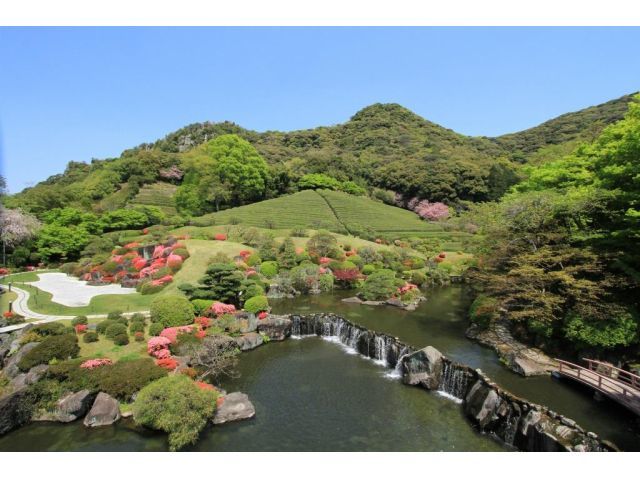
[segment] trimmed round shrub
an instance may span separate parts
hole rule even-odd
[[[142,284],[139,291],[142,295],[148,295],[157,293],[164,289],[165,285],[167,284],[158,284],[154,285],[151,281],[146,283]]]
[[[132,321],[129,327],[129,332],[130,334],[134,334],[137,332],[144,332],[144,325],[142,322],[136,321]]]
[[[96,329],[97,333],[101,334],[105,334],[106,330],[112,325],[113,325],[119,322],[117,322],[113,320],[105,320],[97,324]]]
[[[62,360],[66,360],[70,358],[75,358],[78,354],[80,350],[78,344],[76,335],[65,334],[47,337],[39,344],[25,355],[18,363],[19,370],[27,371],[36,365],[47,364],[53,359]]]
[[[144,325],[146,325],[146,318],[144,314],[140,313],[136,313],[130,316],[130,322],[140,322]]]
[[[117,320],[122,317],[122,311],[112,311],[107,314],[107,319],[112,320]]]
[[[208,310],[212,305],[214,300],[195,299],[190,302],[193,304],[195,315],[199,316],[204,314],[204,312]]]
[[[368,276],[362,286],[361,293],[366,300],[372,300],[376,301],[381,300],[385,300],[391,297],[395,293],[397,288],[395,272],[387,269],[380,269]],[[403,280],[401,284],[405,284]]]
[[[84,334],[82,338],[84,343],[92,343],[97,342],[99,338],[98,333],[94,332],[88,332]]]
[[[31,333],[34,333],[42,337],[54,336],[72,333],[75,333],[73,327],[68,327],[61,323],[57,322],[52,322],[50,323],[37,325],[30,330]]]
[[[155,322],[150,324],[149,331],[149,335],[152,336],[158,336],[164,328],[162,324],[158,322]]]
[[[126,335],[127,330],[126,326],[120,323],[116,322],[111,325],[106,329],[105,333],[106,337],[114,341],[116,337],[123,334]]]
[[[278,272],[278,263],[274,261],[267,261],[260,264],[260,273],[268,278],[273,278]]]
[[[165,327],[179,326],[188,325],[194,322],[194,308],[190,301],[185,297],[174,295],[166,295],[153,300],[150,306],[151,318],[152,322],[159,322]]]
[[[376,268],[374,265],[370,264],[365,264],[362,269],[362,273],[365,275],[369,275],[373,273],[376,269]]]
[[[255,281],[250,281],[246,283],[243,295],[247,298],[264,295],[265,291],[263,287]]]
[[[72,326],[83,325],[87,325],[88,323],[88,318],[85,316],[76,316],[71,322]]]
[[[129,336],[125,333],[116,335],[113,341],[115,344],[121,346],[129,344]]]
[[[177,249],[173,250],[173,254],[180,256],[184,260],[186,260],[190,256],[186,248],[175,248]]]
[[[263,295],[259,296],[251,297],[245,302],[244,307],[245,310],[251,313],[256,314],[262,311],[268,311],[269,305],[267,297]]]
[[[214,415],[218,395],[214,390],[199,388],[196,383],[184,375],[172,375],[158,380],[146,386],[139,392],[133,405],[134,420],[138,423],[153,429],[165,431],[169,434],[169,441],[170,449],[174,451],[196,442],[200,432]]]

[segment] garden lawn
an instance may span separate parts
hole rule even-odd
[[[16,293],[14,292],[5,292],[4,294],[0,295],[0,313],[2,313],[8,311],[9,307],[9,303],[14,301],[17,297]]]

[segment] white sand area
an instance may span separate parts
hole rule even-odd
[[[79,280],[64,273],[38,273],[39,280],[35,282],[24,282],[38,288],[44,291],[52,294],[52,301],[59,304],[71,307],[88,306],[91,300],[95,296],[109,294],[129,294],[137,292],[135,288],[124,288],[118,284],[113,284],[102,286],[93,286],[87,285],[87,282]]]

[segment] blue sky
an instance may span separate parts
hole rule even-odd
[[[640,89],[640,64],[637,60],[640,28],[356,28],[0,28],[0,160],[12,193],[63,170],[67,162],[118,156],[124,149],[153,140],[192,122],[231,120],[247,128],[258,130],[291,130],[344,122],[360,108],[376,102],[397,102],[432,121],[467,135],[497,135],[532,127],[554,116],[603,102]]]

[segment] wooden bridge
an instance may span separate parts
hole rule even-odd
[[[560,375],[577,381],[591,387],[627,408],[637,415],[640,415],[640,376],[639,376],[606,363],[595,360],[587,359],[583,359],[588,365],[585,367],[562,360],[556,359],[559,364],[559,369],[555,372]]]

